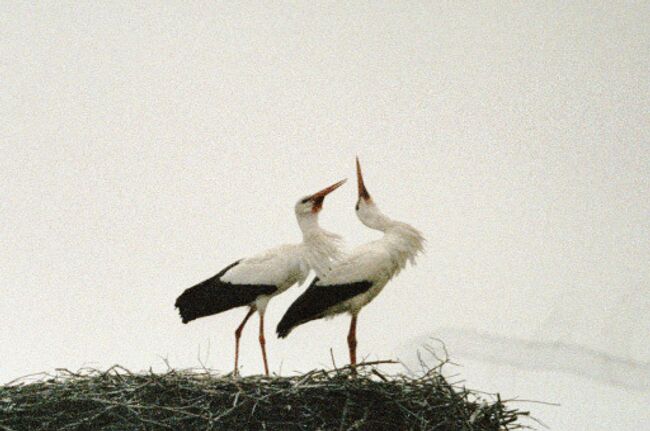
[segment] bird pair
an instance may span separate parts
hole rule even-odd
[[[383,238],[362,245],[345,254],[340,251],[340,237],[319,227],[318,219],[325,197],[343,184],[345,179],[314,194],[300,199],[295,206],[295,214],[304,239],[300,244],[282,245],[252,257],[236,261],[214,276],[184,291],[176,301],[183,323],[241,306],[249,306],[248,312],[235,332],[235,374],[238,374],[239,342],[244,325],[256,310],[259,314],[259,342],[261,347],[265,374],[269,374],[264,335],[264,314],[269,300],[294,285],[305,283],[310,270],[314,270],[316,276],[307,289],[289,308],[277,326],[277,335],[283,339],[296,327],[309,321],[342,313],[351,314],[351,323],[347,339],[351,366],[356,366],[356,333],[357,317],[361,309],[379,294],[388,281],[396,275],[423,250],[424,239],[418,230],[405,223],[390,219],[380,211],[365,187],[358,158],[356,162],[358,189],[358,198],[355,209],[358,218],[367,227],[383,232]]]

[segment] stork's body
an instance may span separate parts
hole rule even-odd
[[[348,312],[352,317],[348,340],[351,364],[356,365],[356,329],[357,317],[361,309],[376,297],[390,280],[402,270],[408,261],[415,262],[415,258],[423,249],[424,238],[416,229],[405,223],[393,220],[382,214],[372,200],[363,183],[360,167],[357,160],[357,173],[359,185],[359,199],[356,206],[356,213],[361,222],[369,228],[381,231],[384,235],[381,239],[359,246],[343,259],[337,262],[330,271],[314,279],[310,286],[290,307],[278,325],[277,332],[281,338],[286,337],[293,328],[309,321]]]
[[[235,373],[238,373],[239,343],[243,327],[256,310],[260,317],[259,340],[262,351],[265,372],[268,376],[264,331],[264,314],[269,300],[294,285],[304,283],[309,273],[310,269],[314,269],[317,275],[323,275],[339,255],[339,237],[321,228],[318,223],[318,214],[321,209],[325,196],[343,184],[343,180],[315,194],[301,199],[295,206],[296,216],[303,235],[303,241],[298,244],[286,244],[266,251],[253,257],[241,259],[226,267],[216,275],[184,291],[177,299],[175,305],[179,310],[183,323],[222,312],[237,307],[248,306],[249,310],[235,333]]]

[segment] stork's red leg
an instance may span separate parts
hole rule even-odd
[[[264,327],[264,314],[260,312],[260,318],[259,337],[259,341],[261,348],[262,354],[265,373],[266,377],[267,375],[268,377],[269,373],[265,346]]]
[[[234,375],[238,375],[239,371],[238,369],[239,349],[239,343],[242,331],[246,323],[255,311],[255,307],[251,307],[249,311],[235,332],[236,341],[235,352],[235,358]]]
[[[350,362],[353,372],[355,371],[356,363],[356,349],[357,345],[356,334],[357,314],[353,314],[352,317],[349,332],[347,339],[349,348]]]

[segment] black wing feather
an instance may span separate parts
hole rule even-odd
[[[290,333],[293,328],[309,321],[323,317],[325,312],[331,307],[343,302],[365,292],[370,289],[373,283],[369,281],[363,281],[346,284],[332,285],[316,285],[320,278],[315,278],[309,287],[289,308],[278,325],[276,330],[279,337],[284,338]]]
[[[198,318],[213,315],[237,307],[247,305],[256,300],[258,296],[271,294],[278,289],[273,285],[242,285],[223,282],[219,279],[229,270],[241,262],[237,261],[225,268],[214,276],[194,286],[187,289],[177,298],[175,305],[179,310],[183,323],[187,323]]]

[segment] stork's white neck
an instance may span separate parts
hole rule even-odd
[[[311,213],[297,215],[297,220],[303,235],[303,255],[308,265],[321,277],[330,270],[331,264],[342,256],[341,247],[341,237],[320,227],[318,220],[318,213]]]
[[[384,242],[388,251],[397,265],[398,270],[403,268],[407,261],[415,264],[415,257],[424,250],[424,238],[418,230],[406,223],[394,220],[384,215],[374,203],[371,201],[367,203],[361,203],[361,206],[357,212],[357,215],[361,222],[369,228],[383,232],[384,236],[381,241]]]
[[[369,228],[383,232],[385,232],[398,223],[383,214],[372,200],[365,201],[367,200],[360,199],[356,213],[360,221]]]
[[[303,234],[303,237],[308,236],[312,234],[316,234],[322,229],[319,224],[318,213],[313,213],[311,212],[307,214],[298,214],[297,217],[298,224]]]

